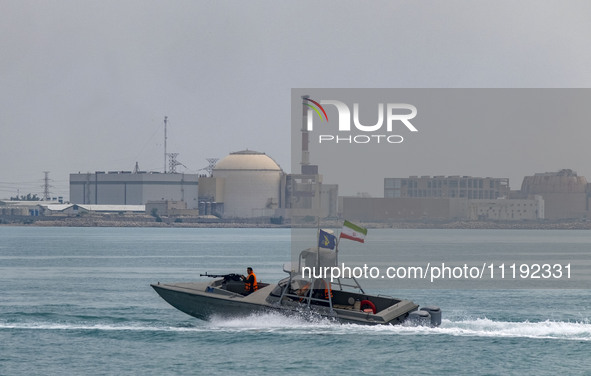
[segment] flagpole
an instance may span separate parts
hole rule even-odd
[[[320,268],[319,260],[320,258],[320,248],[319,244],[320,238],[320,221],[321,201],[321,188],[319,188],[318,195],[318,201],[317,222],[317,239],[316,243],[317,251],[317,267]],[[315,185],[318,187],[318,184]]]
[[[336,237],[335,246],[335,256],[336,266],[338,266],[338,247],[340,239],[340,231],[338,237]]]
[[[317,238],[316,242],[317,254],[317,268],[320,268],[319,261],[320,248],[319,244],[320,240],[320,227],[319,216],[317,216]]]

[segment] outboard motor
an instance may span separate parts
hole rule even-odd
[[[430,314],[431,322],[431,326],[436,327],[441,325],[442,316],[440,308],[436,306],[429,306],[427,307],[421,307],[421,310],[424,311],[428,312]]]
[[[412,325],[421,326],[429,326],[431,322],[431,317],[429,313],[429,312],[422,310],[418,310],[409,313],[408,320]]]

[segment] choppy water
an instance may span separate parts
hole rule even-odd
[[[203,272],[242,272],[245,266],[253,266],[260,280],[272,282],[282,277],[281,266],[289,257],[290,231],[282,229],[173,229],[0,227],[0,282],[3,288],[0,300],[0,375],[164,374],[298,374],[429,374],[433,375],[484,374],[591,374],[591,292],[585,289],[571,290],[396,290],[394,285],[377,292],[409,298],[420,304],[438,304],[444,312],[443,325],[438,328],[402,326],[374,326],[342,325],[326,319],[309,320],[277,314],[254,315],[244,318],[217,317],[207,322],[191,318],[169,306],[149,287],[149,283],[194,280]],[[461,231],[407,230],[382,230],[375,236],[382,241],[387,237],[402,238],[409,247],[436,243],[449,244],[470,242],[474,248],[498,237],[515,246],[544,246],[539,231],[502,231],[470,232],[468,241]],[[586,232],[551,232],[554,249],[591,250],[591,235]]]

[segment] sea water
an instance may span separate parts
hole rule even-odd
[[[377,286],[376,292],[410,299],[421,305],[429,304],[441,306],[444,322],[437,328],[407,326],[366,326],[337,323],[325,318],[286,317],[275,313],[252,315],[240,318],[217,316],[208,321],[195,319],[171,307],[152,290],[149,283],[202,280],[200,273],[244,273],[247,266],[252,266],[261,282],[274,282],[283,277],[282,264],[290,259],[290,229],[73,228],[0,227],[0,375],[174,375],[178,374],[247,375],[373,374],[420,375],[518,375],[591,374],[591,292],[587,289],[403,289],[398,289],[395,283]],[[492,230],[467,232],[462,230],[370,230],[367,242],[371,246],[371,236],[382,241],[404,239],[399,244],[412,248],[445,246],[451,252],[466,246],[489,253],[495,251],[494,238],[517,248],[528,247],[556,252],[567,249],[579,251],[579,256],[591,252],[591,231]],[[581,260],[569,259],[572,263],[586,262],[584,255]]]

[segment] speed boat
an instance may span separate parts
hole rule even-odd
[[[287,277],[274,284],[258,282],[258,290],[248,293],[245,289],[245,284],[238,274],[215,275],[203,274],[203,276],[214,277],[212,281],[194,282],[164,283],[150,284],[153,288],[164,300],[177,309],[189,315],[206,321],[214,315],[229,316],[245,316],[255,312],[276,311],[289,315],[293,314],[300,315],[310,313],[345,323],[366,324],[396,324],[407,322],[418,325],[440,326],[441,322],[441,310],[434,306],[421,307],[409,300],[395,298],[389,296],[368,294],[361,287],[355,278],[339,278],[330,282],[330,278],[315,278],[309,274],[305,279],[301,271],[307,266],[336,266],[336,259],[334,253],[320,248],[310,248],[299,253],[298,268],[284,267]]]

